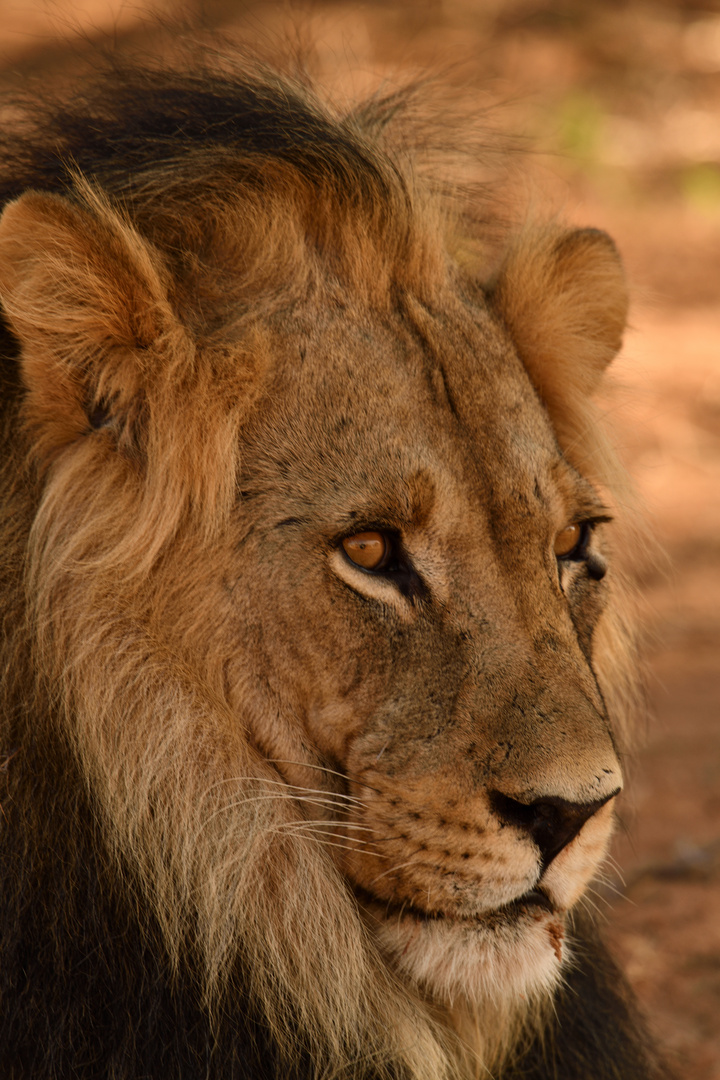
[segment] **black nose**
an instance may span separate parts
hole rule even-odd
[[[545,797],[525,804],[498,791],[490,792],[490,801],[493,810],[504,823],[513,825],[525,831],[538,847],[541,853],[543,870],[577,835],[586,821],[619,792],[620,788],[605,797],[590,803],[574,803],[559,797]]]

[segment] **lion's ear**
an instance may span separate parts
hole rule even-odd
[[[20,343],[23,377],[29,392],[29,413],[47,451],[59,447],[93,426],[100,426],[119,416],[125,426],[135,410],[143,383],[154,366],[152,354],[181,332],[170,306],[160,258],[137,233],[89,184],[78,184],[77,201],[50,194],[28,192],[6,207],[0,219],[0,296],[7,321]]]
[[[491,301],[505,322],[522,360],[555,425],[560,429],[567,427],[567,418],[583,398],[589,397],[597,388],[604,371],[620,349],[628,311],[628,294],[622,265],[613,241],[605,232],[591,229],[572,230],[547,228],[524,236],[509,254],[489,292]]]

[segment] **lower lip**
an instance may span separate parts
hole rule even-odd
[[[556,912],[547,895],[539,889],[533,889],[500,908],[499,912],[521,912],[527,910],[534,909],[547,912],[554,915]]]
[[[447,912],[424,912],[411,906],[403,906],[398,910],[392,905],[393,914],[413,918],[417,921],[429,923],[436,921],[446,921],[469,925],[473,923],[507,917],[511,918],[532,913],[537,917],[543,914],[558,914],[546,894],[538,889],[533,889],[502,906],[472,917],[457,916]],[[392,908],[361,890],[361,895],[374,906],[384,906],[388,912]]]

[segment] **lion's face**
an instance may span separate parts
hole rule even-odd
[[[330,793],[329,799],[307,803],[306,813],[341,866],[381,947],[406,974],[441,996],[492,991],[496,979],[523,992],[554,981],[562,957],[563,915],[578,898],[604,855],[621,776],[591,663],[593,627],[604,602],[598,522],[606,513],[595,490],[563,459],[548,418],[500,322],[485,309],[453,303],[441,318],[419,310],[383,320],[360,310],[300,315],[291,343],[281,329],[271,335],[270,350],[282,360],[241,441],[241,500],[227,569],[225,617],[243,645],[229,682],[237,716],[247,710],[248,670],[268,673],[256,688],[252,739],[293,785]],[[359,566],[342,541],[364,535],[381,548],[379,569]],[[558,558],[555,542],[575,523],[579,540]]]
[[[513,257],[486,293],[442,269],[427,290],[402,279],[348,296],[329,271],[276,307],[269,304],[196,338],[172,309],[163,262],[106,202],[85,190],[83,207],[42,195],[27,195],[5,211],[0,232],[0,281],[5,309],[23,348],[27,424],[48,479],[36,530],[47,617],[74,658],[75,730],[90,780],[151,884],[163,882],[158,908],[174,936],[166,898],[181,880],[180,904],[196,904],[212,964],[233,935],[254,940],[265,965],[265,941],[277,935],[268,985],[294,947],[284,911],[298,911],[297,887],[314,880],[315,909],[303,913],[300,954],[336,941],[322,919],[346,917],[349,890],[366,925],[353,924],[356,946],[369,933],[394,969],[437,1001],[526,998],[553,985],[561,970],[565,913],[578,901],[606,851],[621,774],[593,662],[607,589],[601,542],[607,509],[568,451],[583,440],[581,409],[619,345],[627,303],[619,262],[606,236],[582,232],[547,232]],[[107,663],[122,674],[106,693],[95,669],[113,641],[134,641],[126,674],[115,649]],[[146,659],[161,654],[157,703],[149,710],[143,688],[156,670]],[[184,826],[159,827],[157,806],[181,809]]]

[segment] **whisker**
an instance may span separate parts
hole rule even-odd
[[[272,825],[272,831],[301,831],[307,829],[316,829],[317,824],[328,830],[339,829],[361,832],[375,833],[371,826],[351,822],[335,821],[326,818],[316,819],[301,818],[295,821],[277,822]],[[261,795],[249,796],[228,803],[211,814],[202,824],[201,829],[205,829],[217,817],[234,809],[260,803],[278,802],[286,803],[287,799],[283,794],[276,793]],[[306,805],[324,805],[322,801],[307,797],[302,797],[296,801]],[[369,839],[347,836],[346,839],[359,843],[370,844]],[[327,835],[337,836],[336,833],[329,831]],[[387,857],[378,852],[376,857]]]
[[[338,802],[352,803],[361,806],[365,806],[364,801],[356,796],[324,789],[318,789],[292,784],[283,780],[275,780],[267,777],[251,776],[234,776],[215,781],[207,790],[211,791],[220,786],[233,783],[244,784],[270,785],[279,787],[293,796],[297,797],[295,793],[304,792],[325,799],[331,804]]]
[[[287,828],[295,828],[319,825],[330,828],[351,829],[359,831],[374,832],[374,830],[369,826],[338,821],[339,822],[332,821],[325,819],[302,819],[302,820],[287,822],[278,824],[278,827]]]
[[[609,879],[602,876],[597,876],[595,881],[614,897],[624,899],[626,894],[624,890],[620,889]],[[589,886],[587,892],[592,892],[600,898],[606,904],[610,904],[611,901],[609,897],[604,895],[596,889]]]
[[[255,783],[259,785],[270,785],[279,787],[289,793],[304,792],[324,798],[332,802],[338,801],[357,804],[364,807],[364,801],[357,797],[348,794],[296,785],[283,780],[276,780],[264,777],[246,777],[240,776],[224,779],[217,782],[213,787],[228,783]]]
[[[302,834],[302,839],[307,840],[312,840],[327,847],[332,847],[353,853],[357,853],[357,848],[350,847],[350,846],[333,841],[327,840],[320,836],[317,836],[312,830],[306,834]],[[277,829],[273,829],[272,832],[278,832],[283,830]]]
[[[627,887],[627,883],[623,874],[622,868],[618,861],[612,856],[608,855],[605,860],[608,865],[612,869],[619,880],[624,889]]]
[[[272,764],[279,764],[292,765],[298,767],[313,769],[327,774],[336,776],[346,781],[348,780],[348,776],[345,774],[327,767],[307,762],[301,762],[288,759],[272,759],[268,758],[267,761]]]
[[[370,882],[368,887],[370,887],[388,874],[399,870],[411,865],[415,864],[415,859],[411,859],[398,864],[395,864],[376,877]]]
[[[210,824],[215,818],[232,810],[242,807],[260,803],[279,802],[287,804],[288,800],[285,795],[277,794],[267,794],[263,795],[247,796],[227,803],[210,814],[203,823],[203,828]],[[310,805],[316,805],[317,801],[308,797],[301,797],[294,800],[299,803],[305,802]]]
[[[399,835],[388,835],[390,836],[378,837],[375,842],[379,844],[379,843],[383,843],[401,840],[405,838]]]
[[[339,792],[330,791],[323,789],[315,789],[299,785],[291,784],[285,781],[272,780],[263,778],[260,782],[279,786],[289,791],[309,792],[326,798],[330,800],[338,800],[364,805],[364,801],[359,797]]]
[[[604,914],[604,912],[601,912],[599,905],[590,897],[589,892],[586,892],[582,899],[583,904],[586,908],[590,909],[598,914]]]
[[[327,833],[314,827],[307,830],[299,829],[288,829],[282,826],[278,826],[270,830],[274,833],[290,833],[304,837],[316,838],[320,840],[327,836],[334,839],[328,842],[330,846],[345,846],[340,844],[340,840],[335,833]],[[347,836],[342,838],[349,844],[354,844],[356,847],[346,847],[346,850],[358,851],[362,848],[367,850],[372,848],[372,841],[366,838],[353,836]],[[388,858],[388,855],[373,852],[377,858]]]
[[[383,794],[382,790],[352,776],[326,767],[305,762],[301,762],[284,759],[265,759],[272,764],[284,764],[313,769],[324,772],[329,775],[336,776],[342,779],[346,782],[351,781],[358,783],[379,794]],[[353,798],[353,796],[348,797]]]

